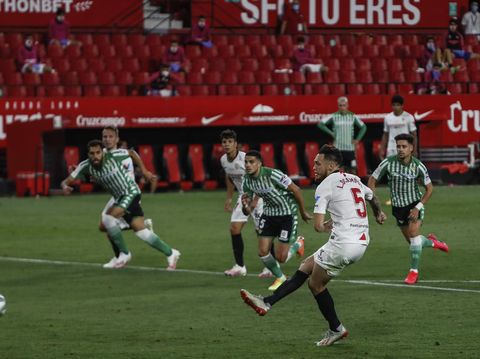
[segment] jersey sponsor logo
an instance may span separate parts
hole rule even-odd
[[[413,174],[401,173],[396,172],[392,172],[392,176],[395,177],[402,177],[408,179],[416,179],[417,176]]]
[[[419,121],[426,117],[435,111],[433,110],[431,110],[420,114],[417,112],[415,112],[414,117],[417,121]]]
[[[212,123],[221,118],[224,114],[220,114],[215,116],[209,117],[202,117],[201,121],[202,125],[206,126]]]
[[[126,121],[126,117],[114,117],[116,116],[108,117],[85,117],[79,114],[76,119],[76,125],[79,127],[97,127],[114,126],[116,127],[125,126]]]

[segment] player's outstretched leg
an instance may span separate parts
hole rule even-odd
[[[304,237],[302,236],[298,236],[296,241],[291,245],[289,249],[288,254],[286,261],[287,262],[292,258],[295,253],[299,257],[303,257],[304,253]]]
[[[435,234],[431,233],[426,237],[433,243],[433,248],[436,249],[438,249],[442,251],[447,253],[449,252],[449,248],[448,245],[444,242],[438,240]]]
[[[240,294],[245,303],[255,310],[256,311],[258,315],[262,316],[266,315],[269,310],[272,309],[270,305],[265,303],[262,296],[256,295],[253,294],[244,289],[240,289]]]
[[[152,247],[162,252],[167,256],[168,266],[168,270],[175,270],[177,262],[180,257],[181,253],[177,250],[172,248],[166,243],[159,238],[155,233],[148,229],[145,228],[135,232],[136,235]]]
[[[272,284],[268,289],[272,291],[276,290],[286,279],[286,277],[281,270],[279,262],[273,257],[271,253],[268,253],[268,255],[261,257],[261,259],[265,266],[267,268],[271,271],[276,278],[274,282]]]
[[[419,235],[414,237],[410,238],[410,246],[409,248],[411,256],[411,263],[409,272],[407,276],[404,281],[407,284],[411,285],[415,284],[418,280],[418,274],[419,264],[421,256],[423,245],[422,236]]]

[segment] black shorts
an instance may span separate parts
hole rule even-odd
[[[130,225],[131,222],[134,218],[139,217],[144,217],[144,213],[142,208],[141,207],[141,195],[136,195],[133,199],[128,208],[127,208],[123,217],[128,224]]]
[[[275,216],[270,216],[262,215],[259,221],[258,230],[258,235],[261,237],[278,237],[279,241],[285,243],[293,243],[296,239],[296,234],[298,222],[293,215]]]
[[[343,158],[342,165],[344,167],[352,168],[352,161],[356,160],[355,159],[355,152],[353,151],[341,151],[342,157]]]
[[[411,211],[419,202],[420,201],[416,201],[404,207],[392,207],[392,215],[396,218],[397,224],[397,225],[401,227],[404,226],[408,226],[410,222],[409,216]],[[418,219],[423,221],[424,217],[424,208],[422,208],[419,212],[419,217]]]

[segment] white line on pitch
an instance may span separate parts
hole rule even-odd
[[[396,287],[425,289],[460,292],[480,293],[480,290],[476,290],[453,288],[438,287],[419,285],[411,286],[407,286],[403,284],[397,283],[393,280],[378,280],[374,281],[370,280],[350,280],[336,279],[333,281],[354,284],[358,284],[378,286]],[[101,268],[101,264],[96,263],[65,261],[52,260],[28,258],[8,257],[0,256],[0,261],[40,264],[61,265],[69,265],[89,267],[97,268]],[[175,272],[200,274],[220,276],[224,276],[224,272],[187,269],[176,269]],[[480,283],[480,280],[426,280],[421,283]],[[157,271],[166,272],[165,268],[141,266],[129,266],[123,270]],[[256,277],[256,274],[246,274],[251,277]]]

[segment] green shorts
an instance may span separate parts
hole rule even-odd
[[[420,201],[416,201],[409,205],[404,207],[392,207],[392,215],[396,218],[397,224],[397,225],[401,227],[409,225],[410,221],[409,216],[411,208],[412,210],[419,202]],[[419,211],[419,215],[418,220],[424,221],[425,211],[425,207],[424,207]]]

